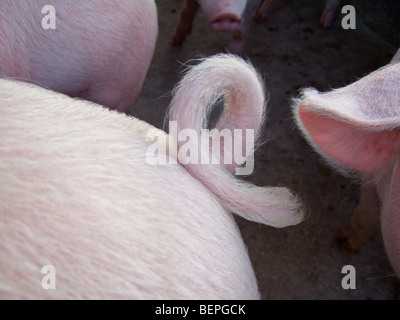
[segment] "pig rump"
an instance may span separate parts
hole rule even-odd
[[[218,190],[210,190],[180,165],[150,165],[145,155],[152,142],[145,139],[149,133],[168,140],[166,133],[146,123],[86,101],[78,100],[25,83],[0,78],[0,213],[0,298],[7,299],[254,299],[260,298],[254,272],[238,228],[231,214],[225,209]],[[182,89],[189,88],[191,79],[205,78],[204,72],[210,71],[205,60],[205,68],[198,66],[189,72],[177,92],[177,100],[181,99]],[[255,196],[252,188],[234,181],[233,192],[239,195],[242,187],[244,195],[240,199],[248,201]],[[233,57],[225,59],[248,75],[254,74],[249,66]],[[214,73],[225,73],[223,56],[210,61]],[[221,193],[229,182],[226,173],[221,173]],[[49,279],[46,266],[52,266],[55,272],[53,280]],[[260,86],[256,76],[252,84]],[[197,108],[199,104],[189,104],[190,108]],[[55,289],[47,287],[52,280]],[[190,116],[198,117],[196,109]],[[224,169],[211,167],[207,171]]]
[[[220,132],[225,129],[231,130],[238,129],[253,129],[257,138],[261,135],[262,125],[265,119],[265,102],[263,82],[251,65],[232,55],[225,55],[221,54],[205,60],[190,70],[176,89],[169,112],[169,120],[178,122],[178,130],[189,128],[199,131],[207,127],[207,118],[211,111],[214,102],[222,95],[225,99],[223,114],[216,127]],[[249,220],[262,223],[276,227],[284,227],[290,225],[298,224],[303,218],[299,202],[293,194],[286,188],[272,187],[259,187],[238,179],[230,173],[241,163],[209,165],[189,164],[184,166],[190,173],[210,189],[227,209]],[[254,146],[244,146],[241,142],[233,141],[233,149],[247,150],[247,156],[254,152]],[[234,150],[222,145],[221,154],[228,153],[233,154]],[[212,146],[205,145],[201,148],[212,148]],[[180,141],[178,148],[184,144]]]

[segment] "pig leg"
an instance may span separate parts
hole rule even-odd
[[[244,28],[240,28],[239,30],[234,31],[232,35],[232,39],[228,47],[228,51],[233,54],[235,54],[239,56],[244,56],[244,54],[246,42],[248,32]]]
[[[175,33],[171,42],[176,45],[182,45],[187,37],[191,32],[192,27],[195,16],[198,9],[200,5],[196,0],[185,0],[185,2],[181,12],[180,19],[176,28]]]
[[[361,194],[358,206],[355,208],[353,216],[347,225],[339,231],[335,238],[340,244],[340,249],[347,251],[355,252],[370,239],[376,235],[379,230],[380,216],[380,202],[376,190],[375,185],[371,183],[367,183],[364,178],[361,185]]]
[[[281,1],[282,0],[264,0],[261,4],[254,17],[254,21],[257,22],[261,22],[266,21],[271,14],[277,9]]]
[[[231,41],[228,47],[229,52],[243,57],[245,52],[246,41],[250,32],[251,27],[253,22],[253,17],[259,5],[259,1],[255,0],[256,1],[251,1],[247,4],[245,12],[243,14],[243,21],[237,30],[233,31]]]
[[[91,85],[88,89],[80,91],[76,97],[79,97],[116,110],[123,113],[128,113],[130,109],[140,92],[146,75],[146,69],[138,67],[137,65],[135,77],[115,77],[112,75],[104,81],[99,81]],[[135,66],[133,61],[132,65]]]
[[[332,26],[336,13],[337,10],[340,4],[340,0],[327,0],[325,6],[324,10],[320,19],[320,25],[324,28],[328,28]]]

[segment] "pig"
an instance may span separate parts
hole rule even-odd
[[[298,224],[303,218],[300,202],[287,188],[257,187],[230,175],[229,181],[224,164],[201,165],[201,172],[188,171],[185,165],[177,161],[164,164],[154,164],[149,161],[149,150],[155,143],[180,150],[171,135],[142,121],[91,102],[66,96],[32,84],[8,79],[0,79],[0,229],[0,299],[260,299],[256,278],[246,248],[232,214],[234,212],[251,219],[278,227]],[[180,128],[193,123],[202,123],[199,117],[209,110],[209,104],[216,95],[226,95],[226,114],[220,126],[233,129],[237,126],[259,130],[265,109],[263,84],[253,67],[236,57],[222,55],[207,59],[192,68],[177,87],[170,109],[170,119],[176,119]],[[169,160],[180,160],[176,153],[164,151]],[[242,115],[247,110],[255,113],[247,113],[243,120]]]
[[[232,32],[232,40],[228,47],[228,52],[239,55],[244,55],[245,42],[248,35],[253,17],[261,0],[185,0],[180,14],[180,18],[175,30],[172,43],[176,45],[181,45],[185,42],[186,38],[191,32],[193,23],[197,10],[201,7],[204,12],[209,19],[209,23],[213,30],[218,31],[227,31]]]
[[[257,22],[265,21],[278,7],[281,0],[189,0],[185,0],[180,14],[180,18],[175,30],[172,40],[172,43],[176,45],[182,45],[191,32],[195,16],[200,7],[209,19],[209,23],[213,30],[218,31],[228,31],[232,32],[232,40],[228,47],[229,52],[242,56],[244,55],[246,40],[249,34],[251,26],[253,20]],[[326,0],[324,11],[320,19],[320,25],[326,28],[330,27],[333,23],[336,11],[340,4],[340,0]]]
[[[158,31],[157,12],[154,0],[121,1],[99,0],[77,0],[67,5],[64,0],[54,0],[50,2],[55,12],[47,8],[49,1],[43,0],[20,1],[0,0],[0,76],[31,82],[72,97],[78,97],[127,113],[140,92],[153,56]],[[55,17],[55,29],[45,29],[41,23]]]
[[[326,0],[325,6],[319,22],[323,28],[328,28],[332,26],[337,10],[340,5],[340,0]],[[263,0],[255,16],[255,21],[260,22],[267,20],[271,15],[278,7],[281,1],[282,0]]]
[[[340,241],[342,248],[352,251],[358,250],[364,243],[378,232],[380,224],[384,243],[389,259],[396,273],[400,276],[400,169],[399,165],[400,127],[400,49],[390,63],[359,80],[345,87],[321,94],[312,89],[303,90],[301,98],[296,101],[293,108],[297,124],[310,144],[333,166],[345,174],[357,174],[361,182],[361,193],[360,200],[349,223],[336,235],[336,239]]]

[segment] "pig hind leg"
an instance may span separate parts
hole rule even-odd
[[[379,231],[380,213],[380,203],[374,184],[363,181],[361,185],[361,194],[359,203],[355,209],[352,217],[348,224],[339,231],[335,238],[340,243],[340,249],[346,251],[355,252],[369,240],[375,236]]]
[[[256,0],[254,1],[249,1],[243,14],[243,21],[238,28],[238,29],[232,32],[232,38],[229,45],[227,49],[230,53],[238,55],[243,57],[245,54],[246,41],[250,33],[253,21],[253,16],[257,9],[260,2]]]
[[[332,25],[335,18],[336,12],[340,4],[340,0],[327,0],[325,6],[324,10],[320,19],[320,25],[324,28],[328,28]]]
[[[271,15],[278,7],[281,1],[282,0],[263,0],[263,1],[260,6],[255,15],[254,20],[256,22],[262,22],[267,20]]]
[[[245,30],[240,29],[233,32],[231,41],[227,49],[230,53],[235,54],[239,56],[244,56],[245,47],[246,43],[247,33]]]
[[[194,19],[197,11],[200,5],[196,0],[185,0],[185,2],[181,12],[180,19],[176,28],[175,33],[171,42],[176,45],[180,45],[183,44],[186,38],[191,32]]]

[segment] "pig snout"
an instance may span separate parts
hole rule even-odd
[[[238,179],[231,174],[242,162],[229,165],[186,164],[150,165],[147,152],[154,145],[146,138],[155,133],[158,142],[175,144],[173,137],[140,120],[110,111],[90,102],[74,99],[39,87],[16,81],[0,79],[0,271],[0,299],[215,299],[260,299],[256,277],[240,232],[229,210],[251,220],[281,227],[300,222],[299,204],[287,188],[258,187]],[[265,111],[264,84],[253,67],[235,56],[220,55],[205,60],[187,73],[175,91],[170,114],[178,127],[199,133],[216,97],[224,95],[227,107],[216,128],[229,130],[251,129],[258,133],[262,127]],[[224,153],[232,153],[232,147],[242,150],[243,142],[234,140],[235,146],[224,145]],[[40,271],[49,266],[55,271],[44,278]],[[57,290],[45,290],[47,278]],[[198,151],[190,144],[190,153]],[[207,138],[201,149],[209,145]],[[168,151],[168,160],[175,156]]]
[[[0,299],[90,299],[94,300],[113,299],[188,299],[243,300],[260,298],[256,279],[246,248],[234,219],[205,187],[195,179],[180,165],[149,165],[146,154],[151,144],[146,135],[153,133],[162,140],[166,133],[140,120],[113,112],[87,101],[75,99],[29,84],[0,78]]]
[[[242,22],[242,20],[240,16],[239,16],[235,13],[231,11],[225,11],[220,13],[219,13],[210,19],[209,22],[210,26],[216,31],[233,31],[237,29],[238,29]]]

